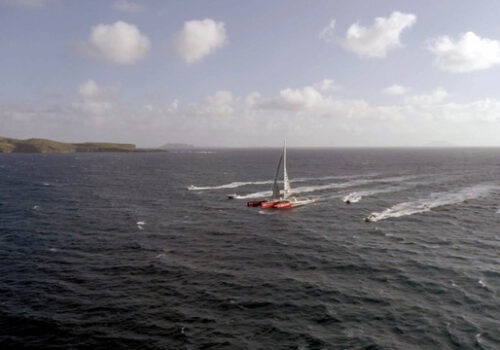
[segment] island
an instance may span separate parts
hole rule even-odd
[[[157,148],[138,148],[133,144],[110,143],[104,142],[67,143],[50,140],[48,139],[32,138],[24,140],[16,139],[12,138],[0,137],[0,153],[63,153],[86,152],[166,152],[166,150]]]

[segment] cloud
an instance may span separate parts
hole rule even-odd
[[[332,19],[328,25],[324,28],[321,31],[319,35],[320,39],[322,39],[327,42],[335,42],[336,38],[335,37],[335,33],[334,29],[335,29],[336,20]]]
[[[437,87],[431,94],[415,95],[405,98],[405,102],[408,104],[413,104],[428,105],[442,102],[445,98],[449,96],[448,92],[443,88],[441,87]]]
[[[397,12],[393,12],[388,18],[380,17],[375,18],[373,25],[368,27],[361,26],[357,23],[352,24],[347,30],[345,38],[338,40],[344,49],[355,53],[361,56],[376,58],[382,58],[386,57],[389,51],[402,46],[400,39],[401,34],[404,29],[412,27],[416,21],[416,15]],[[336,22],[333,20],[320,32],[320,37],[327,42],[336,42],[333,30]]]
[[[440,115],[441,118],[451,121],[460,122],[470,122],[478,126],[482,123],[490,124],[493,123],[500,123],[500,101],[488,98],[467,103],[449,103],[440,106],[440,113],[435,115]],[[498,129],[493,128],[492,132],[497,132]],[[492,127],[488,126],[486,127],[489,129]]]
[[[84,98],[92,98],[96,97],[101,94],[100,93],[101,89],[94,80],[89,80],[79,85],[77,90],[78,94],[79,95]]]
[[[295,109],[295,110],[307,108],[317,107],[322,105],[325,103],[325,99],[321,93],[314,87],[307,86],[300,89],[295,89],[287,88],[280,91],[280,95],[278,100],[284,108],[289,109]]]
[[[203,114],[207,114],[215,116],[213,117],[224,116],[230,116],[234,109],[233,105],[236,101],[235,97],[233,96],[232,92],[225,90],[219,90],[214,95],[206,97],[201,109],[198,110]]]
[[[370,103],[362,99],[349,99],[320,89],[321,82],[296,88],[286,87],[273,94],[264,96],[256,91],[243,96],[227,90],[218,90],[199,100],[180,104],[177,100],[166,102],[149,103],[143,100],[121,100],[116,87],[99,85],[95,80],[87,80],[77,87],[69,103],[67,98],[48,101],[0,101],[0,129],[5,136],[18,137],[44,137],[76,142],[81,141],[100,141],[131,142],[143,146],[156,146],[169,142],[185,142],[205,146],[246,146],[279,145],[285,134],[293,146],[422,146],[438,141],[450,144],[473,146],[498,146],[498,129],[500,125],[500,99],[481,99],[465,103],[450,100],[444,88],[437,88],[428,94],[410,95],[394,104],[382,105]]]
[[[113,8],[120,11],[130,13],[136,13],[144,11],[144,7],[136,3],[129,0],[118,0],[113,3]]]
[[[264,99],[258,104],[259,108],[265,109],[297,111],[305,109],[318,108],[327,104],[325,97],[313,86],[307,86],[302,88],[296,89],[288,88],[282,89],[277,97]]]
[[[332,92],[340,89],[340,87],[334,83],[334,81],[330,79],[323,79],[321,82],[314,84],[314,88],[318,89],[319,91],[326,92]]]
[[[77,49],[93,58],[104,60],[110,63],[119,64],[133,64],[147,56],[151,48],[151,43],[149,38],[141,33],[135,25],[120,21],[118,21],[113,24],[108,25],[104,24],[97,25],[92,27],[88,42],[80,44]]]
[[[253,100],[253,105],[254,105],[261,109],[297,111],[306,110],[314,110],[318,112],[330,108],[332,105],[333,100],[329,94],[337,89],[332,80],[328,79],[325,79],[320,82],[300,88],[286,88],[281,90],[277,96],[269,98],[262,98],[254,93],[254,96],[258,96]]]
[[[396,84],[394,84],[384,89],[383,92],[384,94],[393,95],[404,95],[408,93],[409,92],[409,88]]]
[[[270,98],[262,98],[254,103],[254,108],[262,110],[272,110],[278,112],[282,111],[287,112],[299,113],[334,118],[364,116],[367,112],[368,104],[363,100],[355,100],[335,98],[332,95],[331,80],[325,79],[322,82],[300,88],[286,88],[281,90],[277,96]]]
[[[199,61],[216,50],[224,45],[227,41],[227,36],[224,22],[217,22],[211,19],[205,19],[203,20],[194,20],[185,22],[182,31],[175,36],[174,40],[175,48],[180,56],[188,63],[194,63]]]
[[[433,39],[429,43],[428,48],[435,56],[434,64],[443,70],[455,73],[462,73],[488,69],[495,65],[500,63],[500,41],[481,37],[472,32],[468,32],[458,37],[456,40],[447,36],[443,36]]]
[[[72,105],[75,111],[84,113],[89,116],[103,116],[109,113],[113,110],[114,104],[113,100],[116,98],[116,88],[110,87],[101,87],[93,80],[89,80],[77,86],[77,93],[79,100]]]

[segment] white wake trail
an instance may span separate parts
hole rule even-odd
[[[413,175],[407,176],[398,176],[385,178],[375,179],[359,179],[340,183],[336,182],[323,185],[305,186],[293,188],[293,194],[299,194],[308,193],[327,190],[330,189],[339,189],[351,187],[373,183],[382,182],[380,183],[389,182],[400,182],[417,177]],[[262,191],[243,195],[236,194],[232,194],[231,197],[237,199],[245,199],[266,197],[272,195],[272,191]]]
[[[266,181],[262,181],[240,182],[233,182],[226,184],[215,186],[198,186],[190,185],[187,189],[191,191],[217,190],[218,189],[227,189],[240,187],[248,185],[259,185],[270,184],[274,183],[270,180],[264,180]]]
[[[458,191],[459,192],[448,192],[432,193],[429,197],[409,202],[405,202],[397,204],[380,212],[374,212],[365,219],[367,221],[374,222],[386,219],[416,214],[426,212],[441,206],[450,205],[461,203],[467,200],[475,199],[486,196],[492,191],[499,188],[498,186],[490,184],[480,184],[471,186]]]
[[[407,190],[415,187],[421,185],[429,185],[433,183],[438,183],[450,180],[454,176],[448,176],[445,178],[429,181],[416,181],[406,182],[403,187],[402,185],[385,187],[363,190],[352,192],[348,194],[343,197],[343,201],[348,204],[352,203],[356,203],[360,201],[364,197],[372,196],[377,194],[397,192]]]
[[[191,185],[186,188],[190,191],[202,191],[209,190],[228,189],[241,187],[251,185],[261,185],[272,184],[274,180],[264,180],[260,181],[238,181],[220,185],[212,186],[199,186]],[[373,173],[367,174],[349,175],[335,176],[313,177],[303,177],[290,180],[292,183],[312,181],[330,180],[337,179],[355,178],[366,177],[373,177],[379,174]],[[281,183],[283,181],[278,181]]]
[[[389,187],[369,189],[367,190],[363,190],[352,192],[348,194],[343,197],[343,201],[346,203],[356,203],[360,201],[363,197],[372,196],[378,194],[384,193],[388,193],[400,191],[410,188],[410,186],[389,186]]]
[[[272,195],[272,191],[260,191],[262,192],[257,192],[244,195],[240,195],[236,194],[230,195],[232,198],[237,199],[248,199],[257,198],[268,197]],[[284,191],[280,191],[281,195],[283,192]]]

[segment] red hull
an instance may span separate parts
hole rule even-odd
[[[261,206],[262,202],[263,203],[268,201],[263,200],[261,201],[251,201],[247,202],[247,206],[250,207],[256,207]]]
[[[277,209],[283,209],[292,208],[294,205],[294,203],[290,202],[283,202],[276,204],[274,207]]]
[[[280,201],[266,201],[260,204],[260,205],[262,209],[269,209],[275,207],[278,203],[279,205]]]

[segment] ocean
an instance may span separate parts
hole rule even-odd
[[[280,153],[280,149],[219,149],[144,153],[0,154],[0,348],[97,349],[500,349],[500,149],[288,149],[288,171],[295,194],[317,199],[315,204],[288,210],[267,210],[246,207],[246,202],[268,195]],[[230,193],[239,199],[226,199]],[[363,221],[369,215],[373,222]]]

